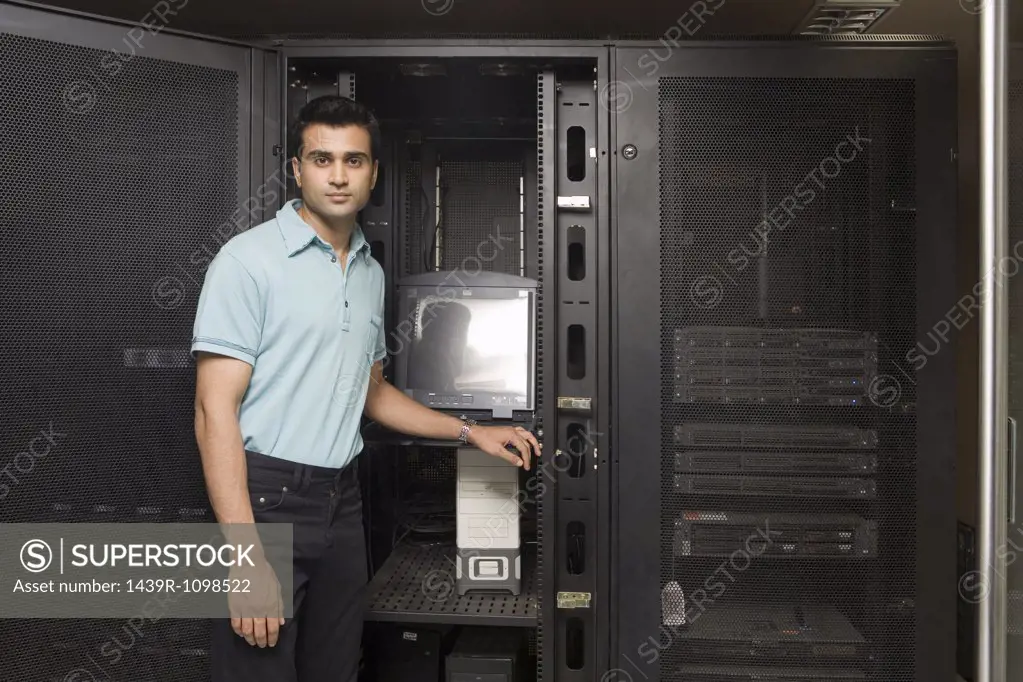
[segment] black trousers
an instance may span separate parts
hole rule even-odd
[[[246,451],[249,492],[256,523],[293,523],[293,590],[294,618],[286,620],[275,647],[252,645],[232,630],[230,619],[214,619],[211,646],[211,674],[214,682],[356,682],[360,658],[365,587],[368,579],[366,552],[362,521],[362,502],[356,460],[341,470],[305,465]]]

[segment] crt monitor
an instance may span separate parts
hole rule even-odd
[[[535,323],[537,282],[531,279],[499,273],[482,272],[473,275],[460,271],[439,271],[403,278],[398,285],[397,323],[396,386],[414,399],[432,408],[471,414],[478,418],[502,420],[530,418],[535,405]]]

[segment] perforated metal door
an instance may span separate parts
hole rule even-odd
[[[171,36],[173,12],[147,16],[150,29],[125,27],[3,5],[0,9],[0,135],[0,240],[3,246],[0,288],[4,312],[0,337],[0,522],[81,522],[210,521],[193,426],[194,368],[188,354],[195,308],[207,264],[226,238],[249,225],[242,207],[249,194],[251,51]],[[66,622],[3,621],[5,680],[200,680],[205,676],[206,623],[202,622],[144,622],[126,630],[124,621]]]
[[[938,77],[918,60],[883,51],[852,56],[818,46],[734,50],[681,49],[666,59],[664,50],[618,50],[618,85],[604,98],[617,121],[618,349],[620,649],[621,676],[689,682],[755,679],[831,679],[900,681],[931,680],[919,646],[924,637],[953,646],[954,602],[942,596],[949,588],[922,577],[934,569],[951,581],[955,548],[955,508],[934,513],[953,495],[954,425],[943,421],[954,409],[953,352],[921,333],[955,305],[954,289],[936,282],[937,266],[950,267],[953,222],[940,214],[952,173],[950,100],[929,90]],[[921,120],[932,115],[942,142],[920,136]],[[925,614],[945,604],[945,627],[934,631]]]

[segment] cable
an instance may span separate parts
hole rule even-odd
[[[437,208],[438,216],[433,228],[429,245],[423,253],[423,263],[425,270],[430,271],[434,270],[435,265],[430,262],[431,258],[435,253],[438,232],[441,228],[444,218],[444,202],[447,196],[448,189],[442,182],[439,187],[441,192],[440,200],[440,204]],[[428,216],[430,204],[430,198],[425,189],[420,185],[421,192],[426,200],[426,208],[423,212],[421,229],[422,231],[422,239],[425,243]]]
[[[425,244],[426,238],[427,224],[430,206],[430,197],[420,182],[420,188],[426,202],[422,211],[421,226],[421,241]],[[423,265],[425,271],[432,270],[429,260],[429,254],[433,247],[431,241],[431,245],[428,250],[424,250],[422,254]],[[433,234],[436,235],[436,227]]]

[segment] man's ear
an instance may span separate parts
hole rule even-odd
[[[379,160],[374,160],[373,165],[373,172],[371,184],[371,190],[374,189],[377,181],[379,168]]]
[[[294,176],[296,182],[299,187],[301,187],[301,180],[300,161],[297,155],[292,158],[292,164]]]

